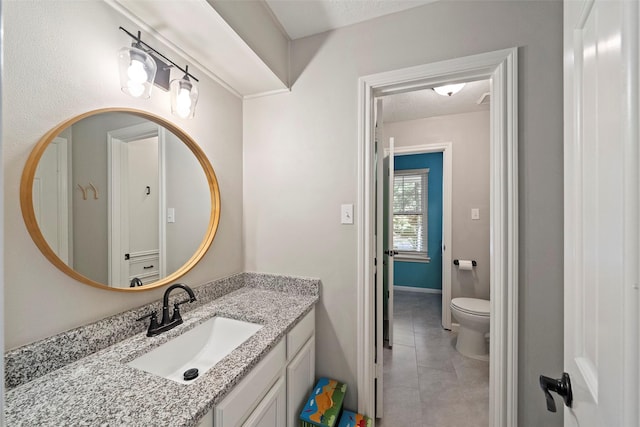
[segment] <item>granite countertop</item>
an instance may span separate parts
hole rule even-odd
[[[312,307],[318,299],[318,295],[302,295],[252,287],[244,287],[225,295],[183,315],[184,324],[155,337],[147,337],[145,333],[140,333],[102,350],[46,374],[6,392],[5,417],[7,425],[40,426],[78,425],[129,426],[161,425],[166,426],[194,426],[261,360]],[[191,384],[182,384],[127,366],[128,362],[205,321],[215,315],[248,321],[264,325],[260,330]]]

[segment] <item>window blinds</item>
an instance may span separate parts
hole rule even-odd
[[[426,255],[427,251],[427,185],[428,169],[418,171],[396,171],[394,178],[393,205],[394,221],[394,250],[422,253]]]

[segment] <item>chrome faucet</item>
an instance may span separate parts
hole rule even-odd
[[[154,336],[171,329],[183,323],[179,310],[179,305],[196,301],[195,295],[192,289],[183,284],[173,284],[165,292],[163,298],[162,320],[160,324],[158,324],[157,315],[157,311],[154,311],[136,320],[143,320],[149,317],[151,318],[147,333],[149,337]],[[177,288],[182,288],[188,293],[189,299],[182,300],[174,303],[173,314],[170,320],[169,315],[169,297],[172,290]]]

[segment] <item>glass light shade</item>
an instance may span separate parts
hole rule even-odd
[[[438,87],[434,87],[433,90],[440,95],[445,96],[451,96],[455,94],[461,90],[465,85],[465,83],[460,83],[458,84],[454,84],[446,85]]]
[[[121,86],[122,91],[136,98],[149,98],[157,69],[156,62],[149,54],[138,48],[132,46],[120,49],[118,54]]]
[[[193,118],[195,113],[195,109],[198,99],[198,88],[186,75],[181,79],[175,79],[170,82],[171,102],[171,113],[181,118]]]

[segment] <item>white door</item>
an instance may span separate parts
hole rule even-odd
[[[109,285],[113,287],[130,287],[134,278],[138,285],[152,282],[161,278],[164,270],[166,209],[164,166],[164,129],[150,122],[108,132],[109,184],[109,241]]]
[[[386,151],[383,147],[381,126],[377,126],[376,131],[375,145],[376,167],[376,260],[384,260],[380,262],[376,261],[376,400],[375,417],[383,418],[383,367],[384,361],[383,354],[384,342],[387,341],[390,349],[393,345],[393,255],[396,253],[393,248],[393,150],[394,140],[390,137],[390,147]],[[382,103],[379,99],[376,114],[380,117],[382,109]]]
[[[68,171],[67,166],[68,162],[67,139],[56,137],[43,153],[35,173],[32,192],[34,211],[38,225],[48,245],[64,263],[69,264],[69,232],[68,228],[69,220],[68,189]]]
[[[638,1],[575,1],[564,3],[564,44],[565,72],[564,88],[565,152],[565,224],[564,365],[571,381],[573,400],[570,407],[564,407],[564,426],[639,426],[638,297],[638,189]],[[563,404],[556,394],[552,393],[559,411]]]
[[[374,112],[376,118],[375,139],[375,148],[376,171],[375,178],[376,200],[376,226],[375,230],[376,248],[376,265],[375,282],[376,286],[375,299],[375,347],[375,356],[376,372],[375,387],[376,391],[375,408],[375,416],[380,419],[383,415],[383,359],[384,337],[384,268],[383,263],[385,262],[384,251],[384,239],[383,239],[385,224],[383,212],[384,200],[384,181],[385,183],[383,162],[384,156],[384,150],[382,142],[382,121],[378,119],[382,116],[382,99],[376,100],[376,108]]]
[[[124,186],[123,190],[127,192],[129,215],[122,221],[128,223],[128,247],[129,261],[123,261],[128,267],[128,275],[123,283],[127,283],[136,276],[144,283],[157,280],[158,265],[160,216],[159,197],[160,190],[159,171],[159,151],[158,136],[148,138],[134,141],[127,142],[128,161],[127,180],[122,182]]]
[[[386,309],[387,339],[389,348],[393,348],[393,322],[394,314],[393,310],[394,294],[394,256],[398,252],[394,250],[393,229],[393,204],[394,182],[394,139],[392,136],[389,140],[389,144],[384,161],[384,187],[385,191],[384,208],[385,212],[384,217],[386,221],[384,233],[385,257],[386,272],[385,279],[387,295]]]

